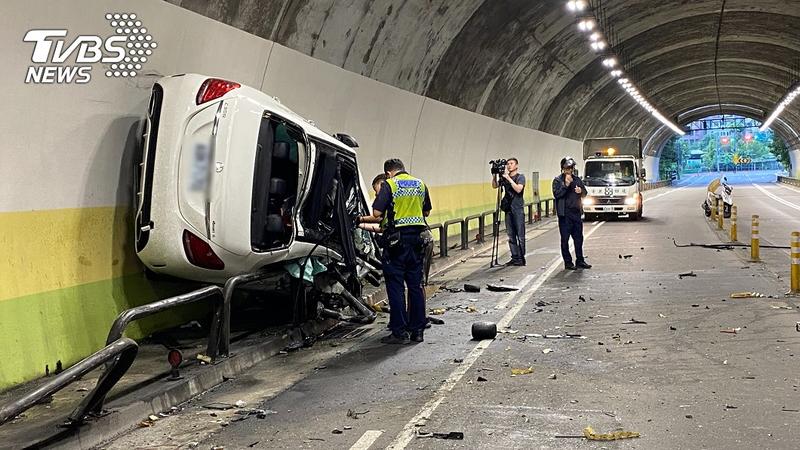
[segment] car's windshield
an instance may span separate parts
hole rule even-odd
[[[627,160],[621,160],[617,161],[587,161],[586,166],[584,182],[587,186],[629,186],[635,183],[636,179],[633,161]]]

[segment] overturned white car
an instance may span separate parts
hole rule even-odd
[[[135,247],[140,260],[153,272],[191,280],[222,283],[233,276],[260,270],[273,270],[276,277],[285,277],[296,261],[309,261],[301,266],[307,276],[332,271],[352,295],[359,296],[361,279],[377,284],[376,250],[372,236],[354,226],[353,217],[369,213],[369,209],[357,163],[354,140],[346,135],[329,136],[267,94],[235,82],[194,74],[184,74],[162,78],[153,86],[136,178]],[[295,277],[300,276],[296,266]]]

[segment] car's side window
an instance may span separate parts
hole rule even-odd
[[[306,146],[304,134],[299,127],[279,117],[266,113],[260,127],[257,142],[257,150],[255,160],[251,220],[251,241],[254,251],[266,251],[283,247],[289,244],[294,234],[294,212],[297,201],[299,172]]]

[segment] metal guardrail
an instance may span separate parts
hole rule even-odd
[[[119,340],[130,323],[137,320],[175,307],[194,303],[207,299],[215,300],[216,302],[206,353],[213,361],[218,357],[219,335],[213,331],[222,329],[221,324],[224,314],[224,298],[223,289],[218,286],[209,286],[181,295],[172,297],[126,310],[119,315],[112,325],[107,338],[107,344]],[[81,424],[88,414],[98,415],[102,413],[106,395],[127,370],[130,364],[123,368],[120,367],[120,361],[115,359],[106,365],[106,370],[99,378],[96,386],[84,399],[79,407],[70,415],[68,424]]]
[[[787,184],[800,187],[800,179],[791,177],[777,176],[777,181],[781,183]]]
[[[439,246],[438,256],[443,257],[447,257],[449,252],[448,233],[450,226],[458,224],[460,228],[459,231],[461,249],[465,250],[469,248],[469,224],[473,221],[477,219],[479,233],[477,239],[479,243],[485,242],[486,217],[492,214],[492,224],[500,218],[495,216],[496,210],[489,210],[478,214],[468,216],[464,218],[459,218],[447,220],[443,223],[437,223],[429,225],[430,230],[439,230]],[[543,199],[538,202],[531,202],[524,205],[528,215],[527,223],[531,224],[538,220],[541,220],[542,214],[542,204],[544,204],[545,216],[549,218],[551,210],[550,203],[555,201],[553,198]]]
[[[18,399],[0,407],[0,425],[6,423],[44,399],[56,393],[95,369],[105,364],[110,363],[111,370],[106,371],[96,387],[70,416],[67,425],[77,425],[92,410],[96,408],[98,400],[101,403],[109,391],[131,366],[138,352],[138,344],[130,338],[121,338],[110,343],[105,347],[77,363],[54,377],[37,388],[27,393]]]
[[[643,183],[643,191],[656,189],[669,186],[673,185],[672,184],[672,180],[660,180],[662,181],[651,182],[647,182]]]

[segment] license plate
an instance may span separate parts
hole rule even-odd
[[[605,207],[602,209],[606,212],[610,212],[614,211],[614,208],[612,207]]]
[[[210,149],[208,144],[204,143],[195,143],[193,151],[194,151],[193,160],[191,168],[190,187],[191,191],[205,191],[208,185],[210,159]]]

